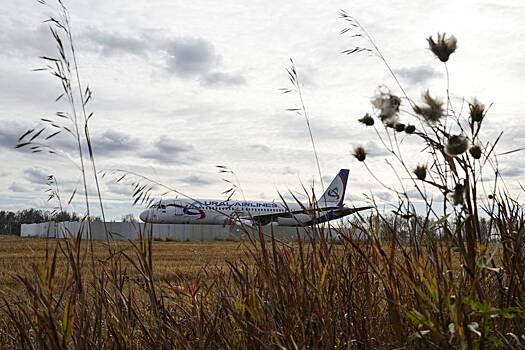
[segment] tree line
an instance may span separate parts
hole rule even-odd
[[[20,235],[21,224],[39,223],[53,221],[57,222],[72,221],[80,221],[82,217],[75,213],[71,213],[64,211],[48,211],[35,209],[31,208],[17,211],[16,212],[8,211],[0,211],[0,234]]]

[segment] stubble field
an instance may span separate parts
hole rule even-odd
[[[178,276],[190,277],[199,273],[203,267],[224,267],[227,261],[234,261],[244,255],[245,250],[242,243],[229,241],[193,242],[153,241],[153,248],[154,276],[160,281],[170,282]],[[24,287],[16,276],[27,276],[32,272],[33,266],[42,266],[45,260],[47,243],[51,255],[57,243],[64,248],[65,244],[59,240],[32,238],[23,238],[15,236],[0,235],[0,293],[7,295],[20,292]],[[94,242],[94,258],[103,262],[109,255],[106,242]],[[116,241],[114,246],[118,250],[133,256],[132,243],[127,241]],[[59,251],[57,255],[58,263],[58,277],[60,272],[65,266],[65,257]],[[83,242],[82,251],[85,250],[87,242]]]

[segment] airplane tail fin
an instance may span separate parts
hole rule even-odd
[[[317,205],[319,208],[332,207],[339,207],[343,206],[343,204],[346,188],[349,173],[349,169],[341,169],[337,175],[332,181],[327,189],[320,199],[318,200]]]

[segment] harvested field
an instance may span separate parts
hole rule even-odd
[[[169,281],[178,275],[184,275],[189,277],[193,274],[197,274],[204,266],[224,266],[227,260],[234,261],[239,257],[245,254],[242,243],[229,241],[193,242],[153,241],[154,276],[161,281]],[[23,288],[22,283],[15,278],[16,275],[26,276],[31,270],[34,264],[44,264],[46,251],[46,239],[24,238],[14,236],[0,235],[0,291],[18,291]],[[94,242],[95,259],[102,260],[108,258],[108,250],[106,242]],[[129,254],[132,250],[131,242],[124,241],[115,241],[115,247]],[[65,258],[62,254],[58,254],[58,275],[60,275],[60,267],[65,264]],[[50,239],[47,243],[53,250],[55,244],[61,241]],[[83,250],[88,242],[83,242]]]

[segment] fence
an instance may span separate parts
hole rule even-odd
[[[150,224],[121,222],[109,222],[105,224],[112,239],[137,239],[141,231],[143,234],[145,229],[152,234],[153,239],[183,241],[239,240],[245,238],[246,234],[240,227],[234,226],[181,224]],[[65,238],[69,235],[76,235],[81,233],[83,237],[88,238],[88,228],[86,222],[46,222],[35,224],[21,224],[21,237],[40,237]],[[269,226],[262,228],[267,237],[271,237],[272,231],[277,239],[290,240],[296,239],[298,234],[303,238],[308,236],[305,228],[297,227]],[[90,227],[92,240],[106,240],[104,222],[92,222]]]

